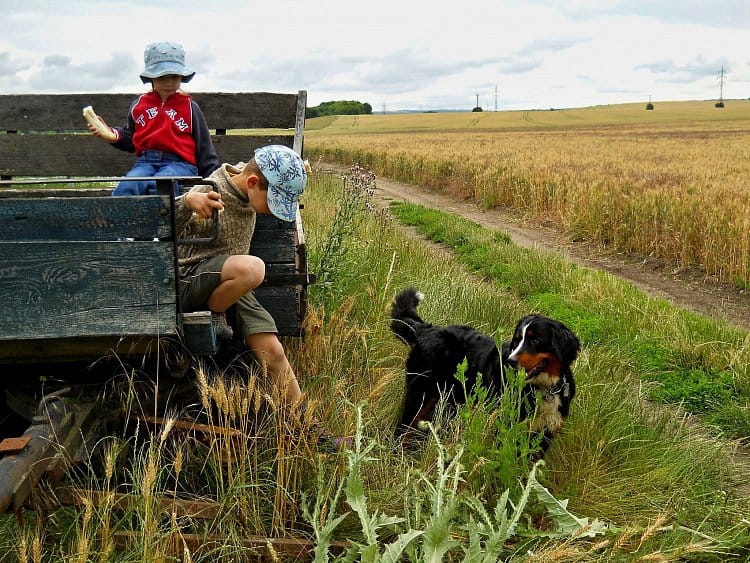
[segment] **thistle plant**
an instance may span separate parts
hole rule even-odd
[[[518,535],[532,495],[546,512],[553,525],[549,530],[530,530],[534,535],[558,538],[594,537],[614,530],[600,521],[577,517],[567,510],[567,501],[557,499],[535,478],[544,461],[539,461],[533,465],[515,503],[510,500],[511,491],[507,488],[491,510],[465,486],[464,452],[461,447],[451,454],[441,440],[438,431],[429,423],[428,428],[436,456],[433,472],[428,473],[412,468],[403,487],[406,493],[404,516],[391,515],[371,507],[363,477],[363,467],[378,460],[372,455],[376,444],[364,436],[363,405],[356,407],[357,420],[354,447],[346,452],[346,474],[334,492],[326,492],[324,473],[318,473],[318,488],[312,506],[307,496],[303,502],[303,514],[312,527],[316,541],[315,561],[394,563],[400,561],[441,562],[448,558],[470,562],[491,562],[512,554],[513,548],[507,544]],[[342,498],[352,510],[359,523],[361,539],[352,541],[345,554],[333,559],[329,549],[336,529],[352,512],[339,513]],[[383,540],[386,535],[395,539],[389,542]]]
[[[466,479],[470,486],[492,497],[506,488],[515,493],[519,487],[518,477],[526,472],[533,455],[540,447],[541,435],[534,436],[529,431],[528,421],[522,420],[521,414],[523,403],[527,400],[524,395],[525,378],[523,374],[510,370],[505,370],[504,376],[506,380],[503,394],[498,398],[490,396],[486,388],[479,384],[469,391],[466,387],[465,372],[467,365],[465,360],[458,368],[456,376],[463,386],[466,403],[459,409],[457,430],[465,451],[464,460],[469,469]]]
[[[372,197],[375,187],[375,174],[369,170],[359,165],[352,165],[349,174],[342,176],[342,187],[337,202],[336,210],[328,231],[323,238],[324,242],[318,256],[318,261],[314,269],[318,275],[317,288],[330,288],[335,273],[340,270],[351,247],[351,239],[365,213],[373,212]]]

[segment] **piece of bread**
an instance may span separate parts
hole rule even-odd
[[[117,135],[112,130],[112,129],[103,124],[94,111],[92,106],[90,105],[83,108],[83,115],[87,122],[97,130],[103,139],[110,142],[117,140]]]

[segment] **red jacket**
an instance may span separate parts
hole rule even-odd
[[[116,147],[139,155],[145,150],[157,150],[177,155],[185,161],[198,167],[199,173],[205,177],[218,167],[219,163],[204,116],[198,106],[189,95],[178,93],[172,94],[163,104],[157,91],[150,91],[136,99],[130,107],[127,124],[123,127],[115,130],[119,138],[112,144]]]

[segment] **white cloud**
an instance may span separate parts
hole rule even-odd
[[[279,0],[264,3],[230,0],[220,3],[192,0],[168,0],[157,3],[140,0],[62,1],[0,0],[0,89],[4,92],[135,92],[144,90],[139,78],[145,44],[159,40],[174,40],[186,46],[188,65],[198,72],[189,87],[194,91],[308,91],[310,105],[334,99],[359,99],[379,108],[472,108],[478,91],[483,107],[494,107],[494,87],[498,85],[501,109],[564,107],[646,100],[706,98],[719,95],[715,77],[723,64],[729,73],[724,97],[750,96],[750,70],[745,50],[747,26],[750,22],[750,2],[682,0],[539,0],[521,3],[509,0],[477,0],[471,4],[443,7],[425,0],[382,0],[376,4],[344,0],[313,1]]]
[[[605,15],[642,15],[670,24],[693,24],[721,28],[746,29],[750,24],[750,4],[745,0],[605,0],[597,2],[572,0],[574,1],[560,3],[563,10],[577,17],[595,17]]]
[[[0,78],[5,77],[13,77],[28,68],[28,64],[25,64],[12,58],[9,52],[0,52]]]
[[[707,60],[703,55],[699,54],[694,59],[681,63],[670,60],[658,61],[641,65],[635,68],[642,68],[656,74],[660,74],[665,75],[665,79],[670,82],[681,83],[689,83],[709,77],[716,77],[719,73],[719,69],[723,68],[726,73],[731,72],[731,65],[726,57],[722,57],[712,60]]]
[[[35,68],[26,80],[31,90],[42,92],[77,91],[89,90],[104,91],[109,90],[113,81],[126,81],[141,70],[130,53],[110,53],[108,60],[101,60],[78,64],[74,64],[69,56],[57,54],[51,54],[44,57],[40,68]],[[82,90],[82,83],[87,86]]]

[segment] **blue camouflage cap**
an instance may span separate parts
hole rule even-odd
[[[257,166],[268,182],[268,194],[267,198],[269,209],[276,217],[286,221],[294,221],[298,210],[298,201],[306,186],[307,176],[305,164],[301,157],[290,148],[280,145],[268,145],[255,150],[254,156]]]

